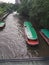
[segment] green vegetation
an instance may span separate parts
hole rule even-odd
[[[49,28],[49,0],[21,0],[20,9],[19,7],[18,12],[22,15],[26,17],[27,16],[29,20],[32,20],[36,22],[34,23],[36,23],[38,28],[42,27],[47,28]]]
[[[4,13],[9,12],[10,13],[16,10],[18,6],[19,5],[17,5],[10,3],[0,3],[0,18],[3,14],[4,16]]]
[[[0,17],[4,12],[4,11],[0,6]]]

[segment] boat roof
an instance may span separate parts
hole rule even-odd
[[[6,23],[4,22],[0,22],[0,27],[4,25]]]
[[[25,21],[24,24],[24,26],[32,26],[31,22],[27,21]]]
[[[49,37],[49,30],[47,29],[41,29],[41,31],[48,39]]]
[[[26,34],[29,40],[30,39],[36,40],[37,39],[37,35],[35,30],[32,25],[31,22],[25,22],[24,25],[26,26],[25,29]]]

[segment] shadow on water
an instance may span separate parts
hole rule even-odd
[[[38,51],[39,47],[39,45],[33,46],[27,44],[27,49],[30,56],[31,54],[32,59],[34,57],[38,57],[39,55]]]
[[[34,50],[39,48],[39,45],[34,45],[36,46],[29,45],[27,44],[28,49],[34,49]]]

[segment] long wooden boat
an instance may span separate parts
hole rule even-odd
[[[36,32],[31,23],[32,22],[25,21],[24,24],[25,32],[26,38],[26,42],[30,45],[35,45],[39,44],[38,39]]]
[[[41,29],[40,33],[41,35],[48,44],[49,46],[49,30],[47,29]]]
[[[3,28],[5,26],[5,22],[0,21],[0,28]]]

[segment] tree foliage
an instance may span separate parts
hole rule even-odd
[[[16,10],[16,5],[11,3],[6,3],[2,2],[4,3],[0,3],[0,16],[1,16],[6,12],[13,12],[11,11]]]
[[[32,20],[30,19],[35,19],[37,23],[38,24],[44,27],[48,27],[49,29],[49,0],[21,0],[21,4],[19,9],[18,10],[21,15],[28,16],[28,19]]]

